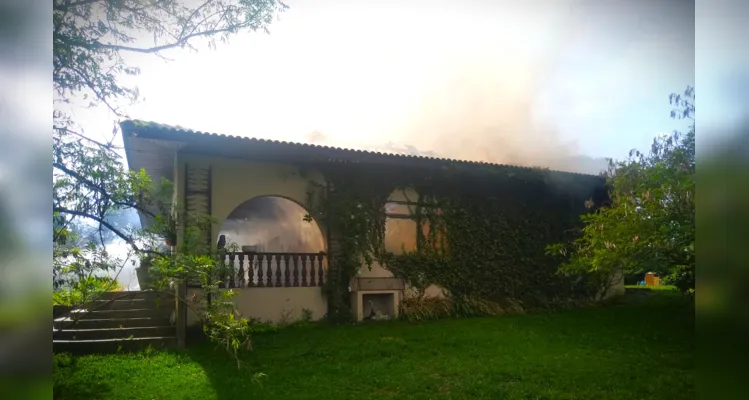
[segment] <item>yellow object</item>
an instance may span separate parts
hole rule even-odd
[[[656,274],[652,272],[648,272],[645,276],[645,282],[646,286],[652,287],[655,286],[659,286],[660,284],[660,279]]]

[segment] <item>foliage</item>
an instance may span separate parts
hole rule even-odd
[[[81,220],[96,223],[100,244],[107,242],[102,235],[114,235],[130,244],[134,251],[142,251],[134,238],[135,234],[131,227],[119,227],[109,222],[111,217],[126,210],[134,209],[155,219],[153,208],[158,206],[171,187],[167,185],[157,186],[144,171],[127,171],[121,160],[120,155],[113,149],[82,140],[69,132],[58,130],[53,136],[52,162],[53,170],[53,219],[54,225],[53,242],[65,245],[71,232],[69,225]]]
[[[310,207],[310,212],[304,219],[309,222],[314,218],[325,222],[325,226],[335,238],[330,248],[329,269],[325,289],[329,298],[329,311],[327,317],[330,321],[339,322],[351,321],[351,315],[348,287],[351,278],[358,272],[362,265],[371,267],[373,263],[381,258],[384,253],[384,247],[382,240],[384,233],[385,216],[381,211],[387,198],[387,192],[373,180],[366,185],[351,185],[347,175],[342,168],[331,168],[326,175],[326,185],[311,180],[307,203]],[[361,178],[367,179],[364,170]]]
[[[221,288],[225,281],[233,272],[230,265],[225,264],[221,255],[226,251],[236,251],[236,244],[229,243],[222,249],[213,248],[206,238],[214,219],[210,216],[198,213],[176,213],[153,226],[165,235],[171,235],[181,228],[182,232],[179,245],[169,254],[158,254],[150,256],[150,265],[149,272],[152,284],[158,290],[168,290],[174,282],[198,284],[202,290],[202,294],[198,300],[180,299],[184,305],[191,308],[201,319],[204,332],[209,339],[224,346],[229,353],[233,355],[239,366],[239,352],[243,349],[252,349],[251,334],[255,331],[249,320],[239,314],[232,299],[237,292]]]
[[[435,297],[413,296],[403,298],[400,303],[399,315],[399,319],[412,322],[419,321],[434,320],[451,317],[453,314],[453,309],[449,298],[445,297]]]
[[[74,181],[64,176],[57,180],[54,187],[56,220],[53,264],[58,285],[54,296],[62,305],[79,306],[88,304],[103,292],[112,290],[116,281],[108,276],[109,272],[121,270],[124,262],[108,257],[105,240],[91,241],[79,248],[77,234],[66,227],[73,217],[85,218],[99,222],[99,232],[110,226],[105,219],[109,210],[135,209],[145,214],[150,220],[149,228],[124,230],[111,227],[111,231],[132,246],[133,252],[150,264],[149,271],[154,289],[173,295],[173,283],[188,282],[199,283],[211,300],[202,299],[200,304],[194,304],[184,299],[179,299],[184,305],[204,310],[198,313],[202,320],[207,337],[224,345],[236,357],[240,348],[250,348],[250,327],[247,320],[238,316],[232,301],[233,292],[219,289],[223,277],[228,276],[226,267],[206,240],[205,232],[211,222],[211,217],[199,214],[185,214],[171,211],[180,209],[179,205],[169,202],[172,186],[167,180],[155,185],[145,173],[125,172],[116,153],[106,151],[107,163],[94,164],[104,156],[93,156],[81,149],[86,144],[80,142],[55,149],[76,149],[78,156],[75,174],[85,173],[94,178],[78,181]],[[158,244],[165,237],[174,238],[180,228],[184,231],[180,245],[172,251],[168,251]],[[99,170],[106,164],[110,169]],[[87,160],[91,164],[80,164]]]
[[[53,86],[55,94],[55,108],[53,112],[53,256],[55,297],[61,302],[77,306],[86,304],[98,294],[114,287],[117,279],[108,277],[122,270],[125,261],[111,257],[106,246],[114,240],[123,240],[131,249],[129,256],[137,256],[152,263],[158,289],[172,292],[171,284],[192,278],[203,284],[213,300],[207,304],[205,327],[210,337],[227,345],[234,355],[240,347],[249,344],[247,321],[237,317],[230,303],[231,292],[217,290],[224,266],[216,260],[208,242],[189,239],[204,236],[205,227],[197,215],[178,215],[178,205],[171,203],[172,186],[167,181],[155,182],[143,171],[128,171],[123,163],[120,150],[113,144],[117,129],[109,142],[87,137],[61,105],[67,102],[77,107],[82,99],[91,107],[103,105],[121,117],[120,101],[132,102],[138,99],[138,88],[123,84],[122,77],[138,75],[139,70],[127,64],[124,55],[128,53],[143,53],[161,56],[161,51],[182,47],[194,48],[195,40],[205,39],[209,47],[237,32],[266,30],[275,16],[287,8],[282,2],[274,0],[209,0],[196,3],[176,0],[53,0]],[[135,210],[150,221],[148,228],[138,229],[121,218]],[[173,255],[162,245],[164,238],[174,240],[179,230],[184,230],[186,239]],[[153,44],[145,46],[137,39],[145,34],[153,38]]]
[[[423,296],[405,297],[400,303],[399,318],[408,321],[421,321],[455,317],[459,318],[483,316],[497,316],[509,314],[519,314],[524,312],[522,306],[509,302],[508,306],[504,307],[498,303],[477,297],[463,296],[433,297]]]
[[[695,133],[693,123],[685,136],[678,132],[656,138],[648,155],[634,149],[627,160],[616,162],[610,159],[610,166],[607,176],[610,189],[611,204],[582,217],[585,226],[581,237],[569,244],[563,242],[548,247],[549,252],[570,257],[562,264],[561,272],[573,274],[587,273],[598,275],[603,281],[621,271],[627,274],[638,274],[649,271],[656,272],[686,292],[694,289],[694,274],[695,258],[694,254],[695,216],[694,210],[695,168]],[[694,119],[694,89],[690,87],[681,95],[672,94],[670,103],[682,109],[672,112],[673,117]]]
[[[313,315],[312,310],[311,310],[307,308],[303,308],[299,319],[297,322],[298,325],[306,325],[310,324],[313,320]]]
[[[208,47],[215,47],[216,39],[225,42],[232,34],[243,31],[267,30],[276,15],[288,8],[279,0],[211,0],[191,3],[181,0],[54,0],[53,5],[53,87],[60,99],[67,99],[73,95],[82,95],[84,100],[90,99],[92,104],[102,103],[117,113],[118,107],[115,101],[121,99],[136,101],[138,97],[138,88],[125,86],[120,82],[123,76],[139,74],[140,70],[127,64],[122,55],[130,52],[160,55],[163,50],[186,47],[194,49],[193,43],[198,39],[208,40]],[[153,37],[153,44],[144,46],[137,38],[144,37]],[[56,114],[56,122],[63,122],[65,118],[62,114]]]
[[[564,223],[570,221],[569,213],[575,212],[565,198],[556,193],[547,193],[543,202],[524,198],[531,193],[542,193],[549,189],[539,182],[529,181],[525,182],[509,181],[503,185],[506,189],[516,185],[516,190],[511,191],[518,199],[490,195],[482,198],[471,198],[455,194],[438,198],[427,207],[420,209],[440,209],[439,213],[432,213],[426,217],[430,225],[429,237],[421,243],[433,243],[438,239],[437,235],[440,231],[446,247],[426,245],[418,250],[397,255],[389,253],[387,261],[388,268],[407,279],[412,285],[436,284],[447,289],[454,296],[476,297],[497,302],[519,301],[533,305],[539,305],[561,297],[576,296],[573,281],[554,276],[555,260],[543,254],[543,247],[575,226]]]
[[[693,292],[695,287],[695,266],[680,265],[671,268],[670,273],[663,278],[662,282],[666,285],[672,285],[679,289],[680,291],[688,293]]]
[[[158,186],[143,172],[127,171],[122,164],[119,154],[112,149],[84,141],[65,131],[56,131],[53,143],[53,261],[54,286],[57,291],[95,292],[98,284],[112,273],[119,273],[127,261],[111,256],[106,247],[114,237],[130,245],[131,251],[128,257],[138,254],[159,254],[157,242],[161,232],[157,231],[158,224],[149,232],[118,224],[111,220],[129,210],[136,210],[156,220],[162,219],[156,213],[167,208],[163,199],[171,188],[167,181]],[[90,297],[84,295],[76,305],[86,304]]]
[[[86,304],[91,299],[97,298],[106,291],[119,290],[120,286],[117,280],[110,277],[88,276],[83,279],[76,280],[72,286],[66,290],[60,290],[53,292],[53,304],[57,305],[70,307],[75,305]]]
[[[92,242],[99,244],[110,243],[121,240],[115,233],[108,229],[100,230],[97,224],[84,219],[75,219],[70,221],[67,230],[75,234],[76,240],[68,245],[80,247]],[[130,209],[121,208],[114,209],[105,215],[104,221],[118,230],[122,232],[136,228],[136,224],[133,223],[133,214]]]
[[[117,270],[118,266],[122,267],[126,261],[109,256],[105,246],[101,246],[92,241],[79,245],[73,244],[79,241],[77,235],[73,232],[66,232],[64,238],[71,241],[63,243],[53,242],[53,266],[54,286],[53,299],[55,304],[69,306],[86,304],[106,291],[119,290],[119,285],[116,277],[111,277],[109,273]]]
[[[523,303],[527,308],[572,297],[589,297],[590,293],[586,277],[561,277],[556,274],[558,260],[544,253],[545,246],[559,240],[572,238],[585,202],[603,181],[593,177],[577,177],[569,182],[566,175],[538,169],[503,168],[465,169],[458,164],[439,169],[405,169],[394,167],[370,167],[353,164],[328,163],[320,166],[328,186],[313,182],[308,200],[312,217],[320,218],[330,231],[330,263],[336,291],[330,303],[337,314],[350,315],[348,285],[350,280],[363,265],[370,266],[376,261],[420,290],[433,283],[441,286],[457,299],[465,298],[480,299],[498,304]],[[386,250],[383,242],[386,218],[383,209],[390,193],[396,188],[414,188],[421,196],[414,209],[412,219],[417,220],[418,250],[396,253]]]
[[[544,399],[669,400],[694,399],[695,361],[694,312],[684,306],[684,298],[677,293],[660,290],[635,302],[628,302],[616,307],[596,307],[559,313],[410,323],[393,321],[355,326],[329,326],[325,324],[253,336],[257,350],[251,355],[242,355],[252,371],[264,371],[268,376],[261,389],[254,383],[252,374],[235,370],[224,354],[215,352],[212,344],[190,346],[183,352],[155,352],[151,355],[125,354],[78,357],[67,360],[56,354],[53,375],[55,397],[61,400],[97,398],[118,400],[131,399],[236,399],[249,397],[268,399],[372,399],[395,398],[430,399]]]

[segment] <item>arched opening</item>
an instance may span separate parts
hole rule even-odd
[[[419,195],[417,191],[411,188],[393,190],[385,205],[385,211],[386,215],[384,245],[386,251],[396,254],[407,252],[424,251],[430,249],[440,251],[446,250],[446,238],[442,227],[433,231],[428,214],[434,215],[442,212],[439,208],[435,208]],[[412,287],[409,282],[405,282],[404,291],[404,297],[411,297],[416,296],[441,297],[445,296],[445,291],[440,287],[434,284],[420,288]],[[377,304],[378,309],[387,309],[388,304]],[[365,314],[369,311],[365,307],[360,311]]]
[[[321,230],[315,221],[307,222],[303,220],[307,212],[302,206],[291,200],[278,196],[261,196],[246,201],[233,210],[223,223],[219,231],[219,236],[224,235],[227,243],[236,244],[242,251],[248,251],[274,253],[317,253],[325,250],[325,242]]]
[[[389,200],[386,204],[385,208],[386,218],[384,245],[386,250],[395,254],[401,254],[403,251],[410,252],[417,250],[418,219],[416,213],[417,204],[403,201],[397,201]]]
[[[234,267],[234,275],[229,277],[227,285],[231,287],[269,287],[323,286],[327,261],[324,254],[326,245],[324,237],[318,225],[314,220],[308,222],[303,219],[307,212],[302,206],[291,200],[278,196],[260,196],[244,202],[234,209],[223,223],[219,231],[219,247],[229,246],[225,261]]]
[[[400,254],[404,251],[411,252],[421,250],[426,245],[441,248],[445,248],[444,233],[437,231],[430,235],[431,225],[427,213],[437,214],[442,211],[425,203],[414,189],[397,189],[391,193],[385,207],[386,220],[384,244],[386,250],[395,254]]]

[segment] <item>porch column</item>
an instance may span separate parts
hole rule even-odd
[[[177,341],[177,347],[181,349],[185,348],[186,344],[187,311],[187,305],[182,301],[187,301],[187,283],[183,280],[175,281],[175,292],[176,296],[175,301],[176,305],[175,312],[175,321]]]

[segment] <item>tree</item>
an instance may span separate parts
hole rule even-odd
[[[53,87],[59,97],[65,102],[70,95],[82,94],[85,99],[91,98],[93,103],[102,103],[119,114],[119,110],[114,100],[120,99],[137,100],[138,94],[137,88],[123,86],[118,81],[122,75],[136,75],[141,71],[127,65],[122,57],[123,53],[132,52],[160,55],[162,51],[179,47],[188,47],[194,49],[192,43],[199,38],[207,39],[209,47],[215,47],[215,40],[225,41],[234,33],[247,30],[266,30],[277,14],[288,7],[279,0],[214,0],[200,1],[178,0],[53,0],[54,29],[53,34]],[[149,46],[139,45],[138,35],[153,37],[153,43]]]
[[[123,268],[123,262],[107,254],[106,245],[115,237],[130,245],[133,255],[154,260],[164,286],[169,280],[195,278],[206,285],[207,290],[217,289],[218,280],[212,275],[221,274],[221,267],[208,249],[182,245],[179,257],[168,256],[160,250],[161,237],[173,235],[178,222],[186,223],[201,216],[173,215],[169,182],[153,182],[144,171],[128,171],[114,142],[116,130],[110,140],[97,140],[87,136],[59,105],[80,100],[88,102],[85,106],[105,106],[119,117],[125,116],[120,103],[138,101],[138,89],[120,83],[123,76],[139,74],[139,70],[127,64],[123,55],[129,53],[143,53],[158,56],[166,49],[185,47],[193,49],[197,40],[204,39],[210,48],[240,31],[266,31],[276,16],[288,7],[280,0],[53,0],[53,85],[55,96],[55,108],[53,112],[53,260],[56,290],[59,298],[72,299],[78,304],[85,304],[94,295],[110,288],[116,283],[106,272]],[[232,311],[220,307],[227,302],[216,301],[219,306],[209,306],[211,330],[216,336],[231,337],[234,351],[245,342],[234,339],[247,336],[246,321],[235,319]],[[137,229],[122,218],[123,213],[136,210],[151,220],[150,229]],[[152,37],[153,43],[144,44],[143,37]]]
[[[609,168],[606,174],[610,191],[611,203],[581,217],[584,224],[580,237],[571,244],[555,244],[546,249],[551,253],[567,256],[560,269],[562,273],[577,274],[584,273],[599,276],[602,290],[612,283],[618,272],[633,274],[652,271],[660,274],[683,291],[692,293],[694,289],[695,256],[694,249],[695,227],[695,164],[694,87],[688,87],[683,94],[671,94],[670,103],[678,108],[671,112],[672,118],[693,120],[686,135],[676,131],[671,134],[655,138],[648,155],[633,149],[625,161],[609,160]]]

